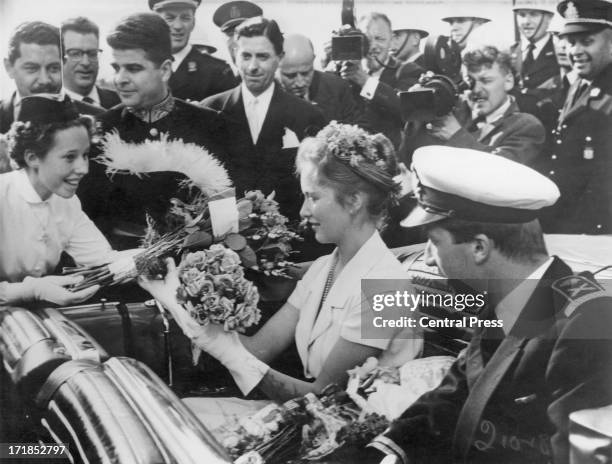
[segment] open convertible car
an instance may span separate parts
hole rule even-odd
[[[179,463],[229,463],[231,459],[226,451],[188,408],[181,402],[180,397],[203,395],[239,395],[230,376],[208,358],[193,366],[189,341],[153,302],[125,303],[103,299],[97,303],[65,308],[0,308],[0,348],[3,364],[0,374],[0,443],[61,443],[68,447],[60,462],[136,464]],[[550,253],[560,256],[577,271],[597,271],[612,263],[612,237],[547,236]],[[423,244],[395,250],[413,283],[442,291],[444,280],[436,271],[423,263]],[[448,328],[425,333],[425,356],[436,354],[457,354],[469,341],[470,331]],[[273,296],[264,296],[263,311],[273,312],[285,300],[292,288],[284,284],[284,290]],[[299,371],[296,359],[289,355],[283,361],[283,371]],[[612,271],[604,270],[597,275],[602,279],[611,279]],[[450,314],[434,313],[429,317],[448,317]],[[39,459],[34,462],[55,462],[52,458]]]

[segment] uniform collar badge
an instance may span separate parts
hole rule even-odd
[[[187,64],[188,68],[188,72],[196,72],[197,70],[197,63],[194,61],[189,61]]]
[[[596,98],[600,95],[601,91],[602,90],[598,87],[595,87],[591,89],[590,93],[590,97],[595,98]]]

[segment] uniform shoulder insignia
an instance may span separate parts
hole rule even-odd
[[[194,49],[204,55],[209,55],[215,53],[217,50],[217,48],[213,46],[200,44],[194,44],[193,47]]]
[[[556,294],[561,296],[565,300],[564,311],[566,317],[570,317],[577,308],[587,302],[596,298],[610,295],[603,286],[599,284],[591,273],[586,272],[563,277],[554,281],[551,287]]]

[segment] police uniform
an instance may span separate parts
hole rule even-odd
[[[208,54],[206,50],[203,46],[193,45],[188,54],[173,73],[169,81],[169,86],[174,96],[181,99],[195,101],[199,102],[205,98],[222,92],[234,87],[238,81],[234,75],[229,65],[224,61]]]
[[[553,233],[602,234],[612,233],[612,65],[608,66],[589,84],[578,78],[570,88],[555,129],[551,153],[539,167],[540,171],[551,178],[560,188],[561,198],[557,205],[548,212],[543,221],[544,231]],[[567,22],[565,33],[579,32],[590,27],[612,27],[612,21],[600,18],[602,14],[612,14],[612,6],[606,2],[562,2],[559,7]],[[602,25],[602,21],[607,21],[606,26]]]
[[[521,284],[530,288],[518,306],[509,305],[516,320],[512,324],[509,317],[503,317],[504,329],[478,327],[466,350],[462,352],[438,387],[422,396],[368,446],[378,451],[395,456],[403,463],[427,462],[432,463],[569,463],[568,414],[577,410],[612,404],[612,335],[609,329],[612,319],[612,298],[590,274],[574,275],[565,263],[553,256],[542,264]],[[444,147],[427,147],[416,151],[413,166],[413,180],[419,206],[403,223],[408,227],[451,217],[472,221],[522,223],[537,217],[541,208],[555,201],[559,194],[553,183],[533,170],[517,163],[471,150],[461,150]],[[498,317],[499,304],[485,311],[489,318]],[[520,189],[516,189],[516,179],[520,179]]]
[[[186,178],[181,174],[170,172],[155,172],[142,177],[130,174],[116,174],[111,178],[105,173],[105,169],[101,164],[91,162],[89,176],[79,185],[78,195],[81,200],[84,210],[108,238],[115,249],[124,249],[138,246],[146,225],[145,213],[160,221],[170,205],[170,199],[176,197],[187,201],[188,192],[180,184]],[[116,130],[124,142],[141,143],[146,140],[159,140],[163,133],[171,140],[179,139],[186,143],[193,143],[205,148],[220,159],[223,159],[224,128],[220,117],[215,111],[204,109],[169,96],[145,114],[133,111],[123,105],[119,105],[98,117],[101,134]]]

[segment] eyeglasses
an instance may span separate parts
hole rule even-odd
[[[71,60],[78,61],[82,59],[84,55],[87,55],[88,59],[92,61],[98,61],[99,54],[103,51],[99,49],[93,49],[87,50],[72,48],[74,49],[66,49],[65,56]]]

